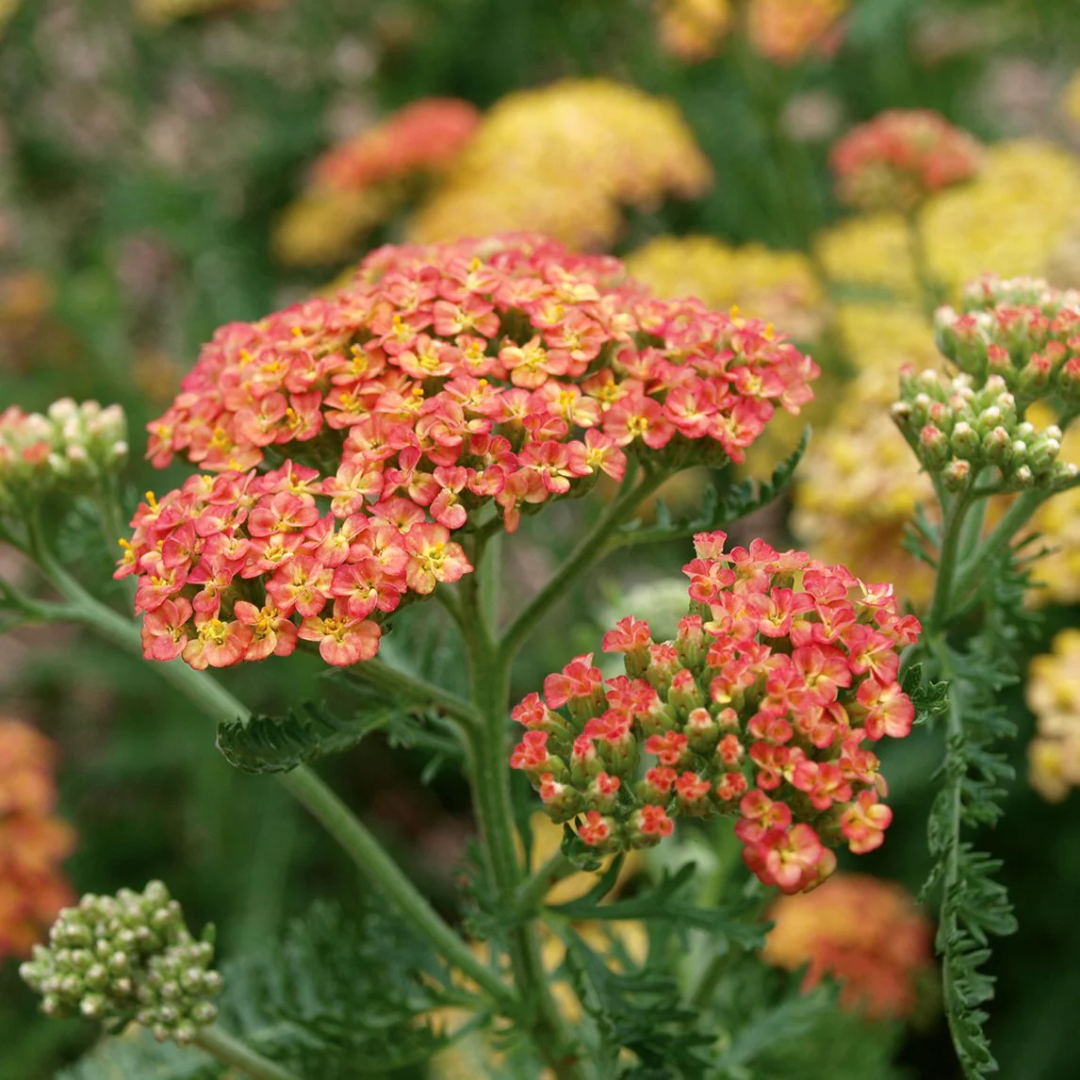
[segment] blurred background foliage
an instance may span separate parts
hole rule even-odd
[[[705,234],[732,246],[756,243],[819,258],[832,279],[819,304],[844,302],[846,278],[877,298],[881,289],[855,249],[821,240],[840,218],[827,169],[828,146],[846,128],[889,107],[931,107],[990,142],[1036,135],[1075,153],[1080,133],[1057,108],[1060,92],[1080,60],[1080,6],[1073,0],[862,0],[852,5],[837,52],[785,66],[771,63],[734,38],[708,58],[690,64],[658,47],[657,12],[646,0],[275,0],[229,4],[173,0],[26,0],[5,6],[0,41],[0,402],[39,410],[61,394],[123,404],[134,434],[130,497],[172,482],[140,462],[143,425],[169,402],[202,343],[221,322],[253,318],[324,286],[343,265],[289,266],[275,256],[274,230],[320,153],[406,104],[427,96],[456,96],[486,110],[508,94],[564,78],[604,76],[675,101],[717,178],[702,197],[631,211],[613,250],[625,255],[658,236]],[[5,638],[0,653],[0,712],[29,719],[59,743],[61,810],[80,837],[67,869],[76,891],[109,890],[163,876],[195,925],[215,921],[225,955],[265,941],[318,895],[348,896],[360,887],[325,838],[272,785],[232,770],[212,748],[209,724],[165,692],[153,671],[80,634],[52,629]],[[1035,723],[1015,692],[1017,780],[989,848],[1004,861],[1022,932],[998,946],[993,966],[999,981],[991,1028],[1003,1076],[1053,1080],[1080,1072],[1071,1022],[1080,991],[1080,800],[1049,805],[1029,787],[1024,753]],[[368,818],[429,894],[449,902],[471,828],[466,789],[446,769],[420,781],[427,754],[375,737],[325,767],[338,790]],[[628,591],[681,566],[687,551],[675,544],[631,571],[608,563],[587,594],[568,597],[556,616],[562,633],[539,638],[519,673],[522,694],[576,651],[593,649]],[[936,746],[923,734],[887,748],[894,822],[885,847],[858,867],[918,888],[926,872],[925,825]],[[0,969],[0,1078],[38,1080],[76,1056],[94,1036],[83,1024],[40,1021],[9,960]],[[540,583],[568,544],[575,508],[560,506],[506,545],[508,597]],[[298,659],[222,676],[255,709],[333,696],[315,663]],[[403,615],[391,643],[409,654],[419,643],[448,682],[461,670],[452,636],[427,606]],[[899,1051],[912,1077],[955,1077],[943,1023],[931,1015]],[[856,369],[873,368],[875,351],[916,355],[919,347],[901,341],[905,326],[871,311],[861,339],[847,331]],[[107,581],[112,552],[96,535],[72,533],[65,543],[82,577],[122,603]],[[844,400],[834,421],[844,446],[862,446],[860,429],[886,423],[865,397]],[[842,330],[809,334],[839,380],[846,373]],[[1075,623],[1078,609],[1058,603],[1031,652],[1045,652],[1053,631]],[[352,252],[405,235],[406,216],[380,223]],[[785,505],[740,530],[786,538]],[[1074,223],[1064,218],[1031,225],[1063,238]],[[840,400],[839,382],[825,384],[826,408]],[[669,493],[692,506],[701,486]],[[1039,170],[1034,168],[1031,214],[1038,217]]]

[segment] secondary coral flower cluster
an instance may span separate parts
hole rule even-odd
[[[898,683],[899,651],[917,640],[921,628],[915,617],[901,615],[890,586],[864,584],[843,567],[825,565],[798,551],[778,552],[760,540],[726,553],[724,532],[696,536],[696,558],[685,567],[691,604],[674,641],[654,643],[648,623],[628,616],[604,637],[603,650],[624,655],[626,675],[605,680],[588,653],[545,680],[543,697],[533,692],[513,710],[513,718],[527,729],[510,762],[527,773],[554,821],[574,821],[578,837],[601,852],[649,846],[672,832],[674,816],[735,815],[745,863],[764,882],[790,894],[814,888],[837,864],[830,847],[845,843],[856,855],[877,849],[893,815],[880,799],[887,789],[870,742],[908,735],[914,719],[913,705]]]
[[[712,169],[675,103],[610,80],[564,80],[545,87],[511,94],[499,101],[484,117],[474,137],[434,193],[408,225],[409,238],[421,242],[439,242],[509,230],[529,229],[544,233],[582,251],[610,247],[621,231],[623,207],[653,211],[667,196],[688,198],[700,196],[711,185]]]
[[[770,964],[793,971],[806,967],[802,989],[809,992],[828,976],[842,983],[840,1002],[844,1007],[862,1010],[870,1019],[909,1018],[917,1011],[920,984],[933,972],[932,926],[903,886],[862,874],[838,873],[810,897],[779,897],[769,912],[774,925],[767,938],[763,959]]]
[[[1030,779],[1033,787],[1046,799],[1055,802],[1064,800],[1073,787],[1080,785],[1080,630],[1069,628],[1058,633],[1052,642],[1051,653],[1035,657],[1031,662],[1026,693],[1028,705],[1037,718],[1037,732],[1029,747]]]
[[[833,146],[831,166],[836,179],[837,196],[841,202],[866,210],[891,209],[912,212],[931,194],[971,178],[977,173],[982,159],[982,146],[973,136],[952,125],[940,115],[930,110],[889,110],[854,128]]]
[[[451,98],[429,98],[409,104],[378,125],[331,149],[315,162],[308,188],[286,211],[275,232],[275,246],[280,256],[289,263],[325,262],[344,257],[361,232],[398,211],[417,182],[446,170],[473,136],[481,113],[469,102]]]
[[[829,56],[840,44],[842,29],[839,21],[850,5],[850,0],[751,0],[748,9],[748,32],[751,43],[762,56],[781,66],[793,65],[809,54]]]
[[[60,864],[74,849],[75,835],[69,826],[53,816],[56,797],[53,775],[56,754],[52,743],[21,720],[0,717],[0,962],[8,955],[27,955],[58,912],[72,897]]]
[[[164,660],[179,655],[200,668],[290,652],[298,636],[318,641],[328,663],[347,665],[376,652],[381,620],[405,599],[423,596],[472,569],[453,533],[501,518],[507,530],[551,499],[585,493],[603,472],[620,482],[631,458],[670,472],[689,463],[740,461],[779,404],[795,412],[809,398],[816,365],[762,324],[710,312],[696,301],[659,301],[626,277],[617,259],[571,255],[553,241],[521,235],[445,246],[384,248],[365,259],[354,282],[332,298],[308,301],[254,323],[233,323],[216,332],[167,414],[150,425],[149,457],[162,467],[179,452],[214,475],[194,476],[180,489],[141,505],[119,575],[136,574],[147,656]]]

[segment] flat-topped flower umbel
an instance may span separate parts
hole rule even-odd
[[[696,536],[696,558],[683,569],[690,580],[690,608],[673,642],[654,643],[647,623],[628,616],[604,637],[603,651],[624,653],[626,674],[605,681],[588,653],[545,680],[544,695],[529,694],[512,713],[527,730],[510,763],[528,774],[554,821],[574,821],[580,839],[603,852],[649,846],[673,831],[673,816],[739,815],[736,830],[747,866],[764,882],[790,894],[812,888],[831,873],[837,862],[829,847],[844,843],[857,855],[879,847],[893,815],[879,800],[886,791],[877,756],[863,744],[909,734],[915,708],[898,683],[899,650],[917,641],[921,627],[913,616],[900,614],[890,586],[865,584],[841,566],[827,566],[798,551],[779,553],[761,540],[724,552],[724,532]]]
[[[176,490],[140,505],[119,575],[136,574],[146,656],[163,660],[181,655],[195,667],[220,666],[292,652],[297,636],[317,641],[328,664],[351,664],[375,654],[384,615],[473,569],[465,551],[451,536],[500,523],[508,531],[550,499],[584,494],[603,473],[620,482],[630,462],[666,475],[690,464],[739,462],[779,405],[795,413],[810,397],[817,366],[767,325],[710,311],[695,300],[656,300],[612,258],[574,255],[540,236],[516,235],[442,246],[382,248],[364,260],[353,283],[329,299],[313,299],[253,323],[232,323],[215,333],[166,416],[150,425],[150,458],[162,467],[180,453],[205,470]]]

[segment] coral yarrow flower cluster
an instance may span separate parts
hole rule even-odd
[[[55,746],[22,720],[0,717],[0,962],[7,954],[26,955],[62,906],[71,901],[71,891],[59,864],[75,849],[75,834],[69,825],[52,815],[57,800],[54,780]]]
[[[453,534],[501,523],[509,531],[551,499],[583,495],[603,473],[621,482],[629,459],[668,472],[689,464],[741,461],[779,404],[794,413],[810,398],[817,365],[763,324],[711,312],[697,301],[660,301],[628,278],[615,258],[574,256],[553,241],[522,235],[442,246],[383,248],[365,259],[353,283],[331,298],[312,299],[254,323],[232,323],[215,333],[167,414],[150,425],[149,457],[163,467],[179,452],[206,470],[163,498],[141,504],[118,576],[136,574],[146,656],[165,661],[181,654],[193,667],[218,666],[292,652],[298,637],[318,642],[325,661],[342,666],[374,656],[386,614],[473,569]]]
[[[837,863],[830,847],[844,843],[856,855],[877,849],[891,820],[878,758],[865,743],[908,735],[914,719],[913,705],[898,683],[899,651],[917,640],[921,626],[913,616],[900,614],[890,586],[866,585],[841,566],[827,566],[796,550],[781,554],[759,539],[726,553],[724,532],[696,536],[696,558],[686,566],[691,604],[674,641],[654,643],[647,623],[628,616],[604,637],[603,650],[624,655],[626,675],[605,680],[589,655],[579,656],[516,707],[512,716],[528,730],[512,755],[512,766],[526,772],[554,821],[573,821],[578,837],[601,852],[650,846],[673,831],[673,816],[735,815],[745,862],[761,881],[790,894],[812,888],[830,874]]]
[[[833,146],[831,166],[836,178],[837,196],[843,203],[867,210],[890,209],[912,212],[931,194],[971,178],[978,172],[982,158],[982,146],[976,139],[931,110],[889,110],[854,128]]]

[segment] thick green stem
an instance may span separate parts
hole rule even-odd
[[[452,964],[471,978],[494,999],[505,1007],[514,1006],[514,994],[493,970],[480,961],[459,936],[448,926],[387,854],[375,838],[325,784],[310,770],[300,767],[279,776],[279,782],[301,802],[350,856],[368,879],[375,883],[394,901],[400,914]]]
[[[433,944],[451,964],[464,972],[505,1008],[516,1005],[513,993],[494,972],[475,956],[466,943],[443,921],[420,892],[389,857],[374,836],[312,771],[302,766],[275,778],[313,814],[349,855],[367,879],[387,893],[416,931]],[[60,567],[51,562],[44,568],[69,603],[55,606],[54,616],[84,624],[129,652],[141,653],[140,633],[136,625],[92,597]],[[158,665],[159,672],[202,711],[217,720],[248,720],[251,712],[213,679],[178,660]]]
[[[562,853],[561,848],[522,883],[517,892],[515,903],[521,914],[529,913],[538,909],[549,891],[559,882],[577,872],[577,867]]]
[[[938,290],[929,264],[917,211],[913,211],[905,215],[906,226],[912,263],[920,293],[920,302],[928,321],[933,325],[935,311],[938,303]]]
[[[475,725],[477,718],[475,711],[469,703],[451,692],[385,663],[376,657],[346,670],[350,677],[387,691],[418,704],[429,705],[446,716],[465,725]]]
[[[994,559],[998,558],[1009,545],[1016,534],[1030,519],[1036,509],[1048,496],[1048,492],[1033,490],[1020,495],[994,528],[973,557],[964,563],[957,577],[954,592],[956,603],[961,604],[976,586],[983,575],[989,570]]]
[[[201,1029],[194,1041],[195,1045],[225,1065],[237,1069],[254,1080],[298,1080],[296,1074],[265,1058],[217,1026]]]
[[[592,528],[579,542],[555,574],[524,608],[508,628],[499,646],[502,663],[511,661],[527,638],[532,634],[547,611],[564,596],[570,585],[603,554],[606,543],[615,530],[632,516],[644,498],[661,486],[669,475],[661,472],[646,472],[637,484],[628,482]]]
[[[508,733],[506,723],[509,701],[510,663],[513,654],[504,654],[494,642],[481,603],[477,573],[464,580],[460,602],[463,619],[470,629],[466,639],[473,703],[481,719],[480,726],[467,730],[474,804],[488,870],[501,908],[513,910],[523,873],[517,850],[510,786]],[[583,1074],[569,1033],[557,1008],[542,961],[535,925],[523,922],[510,931],[509,953],[515,986],[523,1001],[532,1005],[528,1020],[535,1045],[547,1065],[559,1080],[580,1080]]]
[[[946,625],[950,614],[953,598],[953,584],[965,516],[970,506],[969,493],[967,489],[954,496],[946,511],[941,548],[939,554],[935,587],[927,622],[927,633],[941,632]]]

